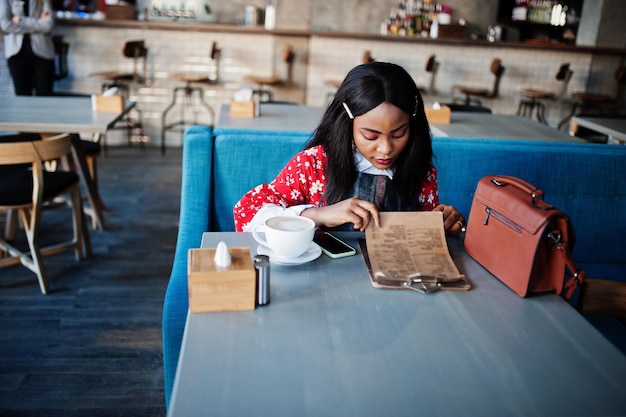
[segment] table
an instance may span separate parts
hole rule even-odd
[[[566,133],[524,117],[483,113],[461,112],[451,112],[451,124],[431,124],[431,132],[434,137],[481,138],[511,139],[522,140],[558,142],[572,142],[585,143],[583,139],[573,137]]]
[[[313,132],[321,120],[325,109],[324,107],[309,106],[290,104],[264,103],[260,103],[260,117],[231,117],[229,113],[231,105],[225,104],[221,106],[216,128],[242,129],[276,131],[291,131],[309,133]]]
[[[39,133],[91,133],[97,141],[103,135],[128,113],[136,104],[127,100],[125,108],[121,113],[92,112],[91,97],[65,97],[61,96],[49,97],[11,96],[0,99],[0,131],[32,132]],[[74,160],[77,166],[77,172],[87,193],[87,197],[95,214],[97,225],[102,230],[105,226],[104,217],[102,212],[104,205],[97,188],[89,173],[79,136],[75,134],[72,140]]]
[[[609,118],[585,116],[584,117],[578,116],[574,116],[571,120],[571,122],[597,132],[608,136],[608,144],[622,144],[626,143],[626,118]]]
[[[490,138],[558,142],[571,142],[586,143],[582,139],[571,136],[564,132],[526,118],[515,116],[468,112],[452,112],[450,124],[430,124],[433,137],[482,138]],[[229,116],[229,104],[222,105],[216,126],[216,131],[230,130],[285,131],[311,133],[316,129],[323,115],[325,108],[321,107],[283,104],[273,104],[261,103],[261,116],[256,118],[234,117]]]
[[[297,266],[271,265],[271,303],[251,311],[189,314],[168,416],[247,416],[481,416],[626,415],[626,357],[559,296],[548,294],[524,299],[517,296],[465,254],[460,238],[448,239],[452,258],[475,286],[471,291],[448,291],[425,295],[410,291],[375,289],[370,283],[361,255],[332,260],[324,255],[312,262]],[[215,247],[220,240],[231,246],[258,247],[249,233],[204,233],[202,247]],[[355,245],[359,233],[343,233],[341,237]]]

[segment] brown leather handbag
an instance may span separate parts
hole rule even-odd
[[[569,299],[578,285],[584,281],[584,271],[578,269],[571,256],[571,251],[575,241],[574,230],[568,217],[553,206],[544,201],[544,191],[517,177],[491,175],[481,179],[477,185],[470,211],[464,244],[466,252],[480,264],[521,297],[525,297],[533,293],[555,292]],[[569,276],[566,284],[566,272]]]

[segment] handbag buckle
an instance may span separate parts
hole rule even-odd
[[[552,231],[547,234],[547,238],[553,242],[554,244],[558,245],[562,243],[562,233],[561,235],[560,231]]]

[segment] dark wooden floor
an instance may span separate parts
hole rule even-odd
[[[41,295],[35,275],[20,265],[0,269],[0,416],[165,416],[162,362],[161,324],[163,299],[172,263],[176,239],[180,193],[181,153],[179,149],[169,150],[164,158],[153,148],[110,148],[109,155],[99,158],[99,168],[101,193],[107,206],[108,231],[90,231],[95,256],[82,262],[75,261],[73,251],[47,257],[45,263],[53,292],[47,296]],[[69,209],[59,209],[44,212],[42,234],[68,233]]]

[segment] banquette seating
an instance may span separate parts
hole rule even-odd
[[[433,138],[434,161],[439,173],[440,201],[455,205],[467,218],[477,181],[485,175],[502,174],[518,176],[542,188],[548,201],[569,215],[576,229],[577,239],[573,254],[579,266],[585,268],[588,277],[599,277],[615,280],[624,280],[626,276],[626,246],[621,242],[626,233],[626,217],[607,213],[626,213],[626,163],[626,147],[605,146],[583,143],[567,143],[496,139],[437,138]],[[163,316],[163,350],[166,402],[170,399],[188,308],[187,275],[187,254],[189,249],[199,247],[203,231],[234,231],[232,208],[243,194],[254,186],[271,180],[291,157],[305,145],[311,134],[299,132],[242,130],[191,126],[184,134],[182,188],[179,229],[175,258],[165,298]]]

